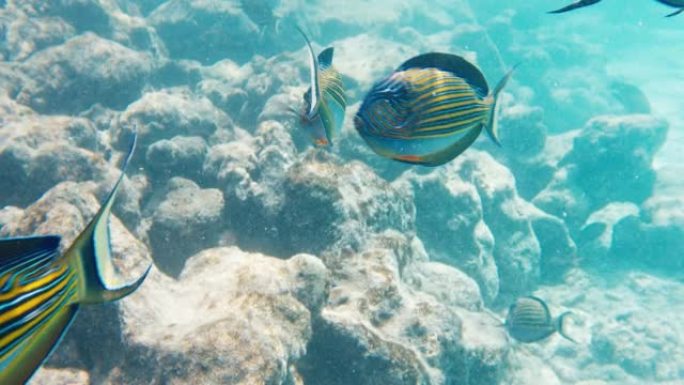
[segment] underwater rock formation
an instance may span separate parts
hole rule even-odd
[[[172,276],[176,276],[180,273],[187,258],[199,251],[217,244],[220,233],[215,230],[223,227],[223,215],[224,205],[223,194],[218,189],[202,189],[192,181],[178,177],[174,177],[168,181],[165,192],[156,203],[153,199],[145,211],[152,214],[144,221],[149,221],[147,234],[152,252],[155,257],[155,261],[159,269]]]
[[[102,384],[166,383],[237,384],[302,384],[296,364],[305,351],[312,332],[312,321],[327,296],[328,273],[321,261],[309,255],[301,254],[284,261],[258,254],[250,254],[235,248],[207,249],[189,259],[178,281],[172,280],[157,271],[152,272],[147,283],[135,296],[122,302],[123,321],[122,331],[129,354],[123,359],[118,370],[112,370]]]
[[[534,198],[533,202],[539,207],[552,214],[565,219],[573,233],[579,228],[593,211],[600,208],[613,201],[624,202],[643,203],[653,192],[656,175],[652,165],[654,156],[664,142],[668,127],[667,122],[649,115],[629,115],[597,117],[591,121],[574,136],[572,147],[558,163],[558,169],[549,185]]]
[[[161,91],[148,92],[135,102],[130,104],[121,114],[117,125],[118,131],[115,135],[117,141],[123,145],[129,142],[130,132],[134,130],[138,133],[141,146],[140,152],[145,154],[149,145],[160,140],[170,140],[177,136],[198,136],[210,141],[213,139],[223,141],[230,140],[234,126],[230,117],[223,111],[215,107],[210,100],[195,95],[188,88],[172,88]]]
[[[561,220],[543,212],[519,196],[515,186],[515,179],[510,171],[486,153],[472,150],[463,154],[452,162],[429,173],[410,171],[404,174],[396,184],[413,189],[417,215],[416,219],[417,235],[424,241],[431,258],[458,266],[476,279],[486,300],[491,301],[501,295],[510,297],[524,293],[537,284],[542,273],[557,275],[562,273],[551,271],[570,267],[575,257],[576,247]],[[439,202],[439,210],[434,209],[435,202]],[[541,271],[543,264],[546,271]]]
[[[97,103],[114,108],[124,108],[139,97],[146,82],[153,69],[153,63],[149,54],[133,50],[112,41],[100,37],[92,33],[87,33],[73,37],[63,44],[37,52],[22,63],[20,69],[28,79],[17,96],[17,100],[42,113],[78,113]],[[105,68],[100,63],[109,63]]]
[[[482,301],[476,283],[462,273],[449,266],[427,261],[427,255],[417,239],[408,238],[395,231],[387,231],[369,240],[362,253],[344,252],[338,256],[329,256],[326,263],[331,271],[332,283],[329,299],[314,327],[314,332],[307,354],[301,365],[304,383],[347,384],[449,384],[455,381],[462,383],[497,384],[500,376],[500,367],[507,348],[505,335],[497,320],[487,313],[481,312]]]
[[[88,373],[82,370],[72,369],[59,369],[47,368],[38,372],[31,380],[31,385],[86,385],[90,384],[90,379]]]

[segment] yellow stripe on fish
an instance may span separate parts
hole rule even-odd
[[[497,144],[496,99],[510,77],[510,71],[491,93],[483,75],[474,65],[455,55],[436,53],[429,53],[409,59],[390,75],[374,85],[372,90],[367,94],[354,120],[355,128],[373,150],[380,155],[405,162],[430,166],[441,165],[457,156],[471,145],[484,128]]]

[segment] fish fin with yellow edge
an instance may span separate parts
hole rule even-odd
[[[574,343],[578,343],[578,342],[567,334],[566,327],[566,321],[568,317],[572,316],[573,313],[568,311],[562,314],[557,318],[556,325],[558,333],[563,337],[568,340]]]
[[[490,110],[488,119],[485,125],[485,129],[488,135],[496,145],[501,146],[498,134],[498,123],[497,118],[498,112],[498,99],[501,92],[506,86],[519,64],[516,64],[499,82],[496,86],[491,95],[487,97],[487,101],[490,103]]]
[[[151,264],[141,276],[132,282],[123,283],[116,273],[112,260],[109,227],[109,219],[112,207],[120,187],[137,142],[137,133],[132,142],[127,155],[122,166],[122,171],[120,176],[109,195],[95,216],[64,255],[65,260],[72,265],[78,276],[78,297],[77,302],[85,304],[99,303],[118,300],[134,292],[143,282],[151,268]]]

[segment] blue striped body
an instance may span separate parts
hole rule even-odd
[[[476,139],[483,129],[487,129],[496,142],[495,106],[496,96],[510,75],[503,80],[492,95],[488,95],[489,89],[483,76],[476,67],[455,55],[433,53],[419,56],[408,61],[387,77],[375,85],[365,98],[354,120],[356,129],[370,147],[379,155],[403,162],[428,166],[437,166],[450,161],[468,148]]]

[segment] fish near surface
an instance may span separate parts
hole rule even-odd
[[[391,74],[376,84],[366,96],[354,120],[355,128],[371,148],[379,155],[406,163],[428,166],[438,166],[451,160],[467,149],[477,138],[484,128],[495,143],[499,144],[497,125],[497,98],[512,75],[513,69],[503,78],[491,93],[484,77],[478,68],[459,56],[442,53],[430,53],[417,56],[407,61]]]
[[[326,48],[317,56],[315,55],[309,39],[301,29],[297,28],[305,40],[309,52],[310,76],[310,86],[304,95],[304,109],[299,114],[301,124],[310,135],[315,146],[320,147],[331,146],[339,135],[344,121],[346,106],[346,98],[344,85],[340,74],[332,65],[334,51],[332,47]]]
[[[108,223],[110,212],[135,145],[135,139],[123,166],[122,173],[108,197],[95,216],[64,254],[60,255],[58,251],[61,238],[57,236],[40,236],[0,239],[0,385],[17,385],[26,383],[58,344],[72,322],[82,304],[94,304],[118,300],[134,292],[143,282],[150,268],[136,281],[117,287],[107,285],[117,279],[112,262]]]
[[[579,0],[571,4],[562,8],[549,12],[554,14],[563,13],[595,4],[603,0]],[[670,14],[666,15],[666,17],[671,17],[679,14],[684,12],[684,0],[655,0],[658,2],[669,6],[674,8],[678,8],[678,10]]]
[[[528,343],[537,342],[545,339],[557,332],[565,338],[573,342],[577,342],[566,334],[565,327],[566,318],[572,314],[570,312],[566,312],[554,319],[552,317],[548,307],[544,301],[536,297],[520,297],[510,308],[504,325],[511,337],[521,342]]]

